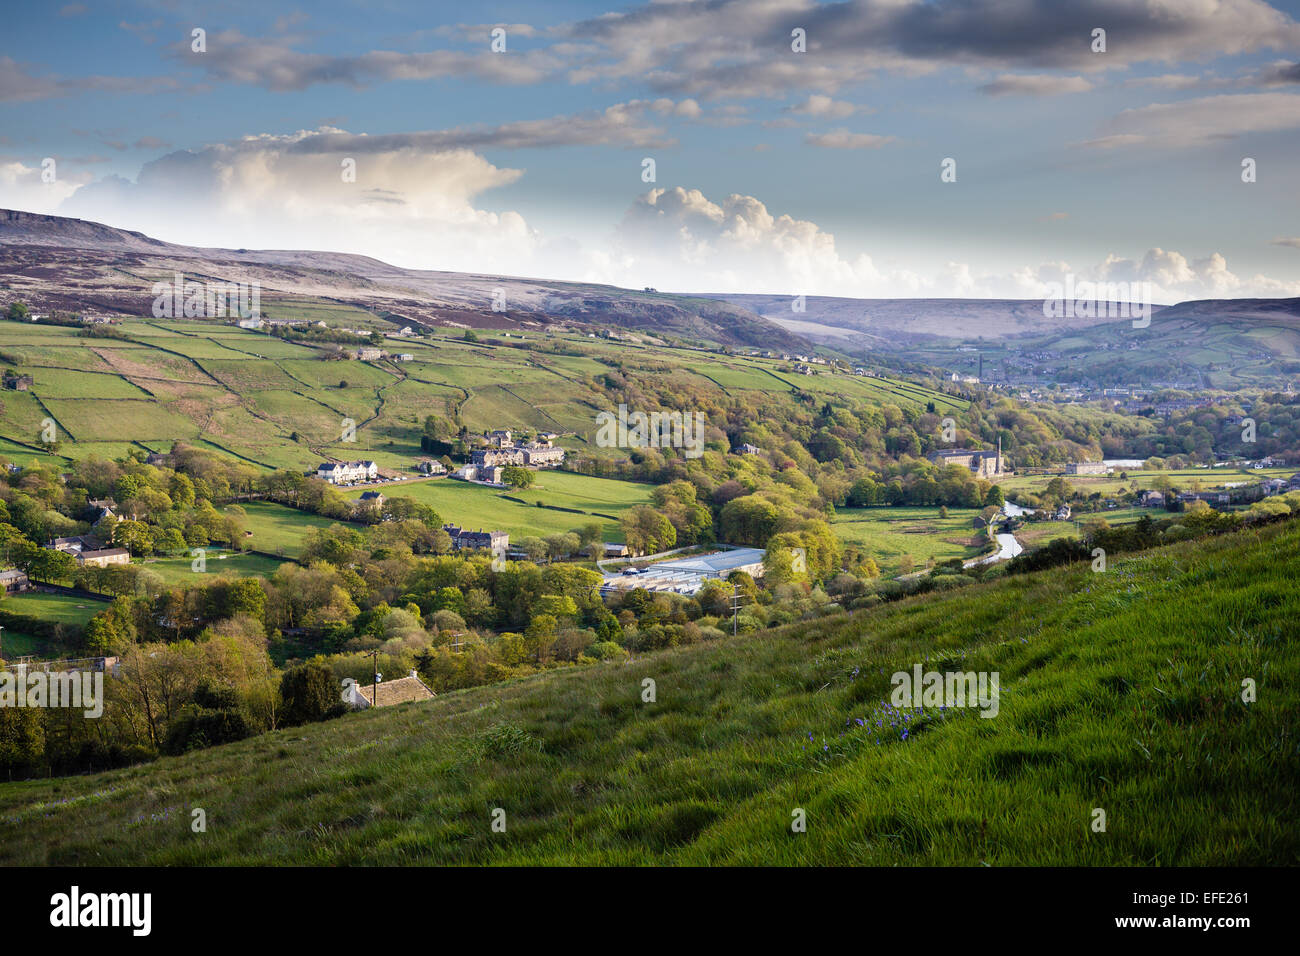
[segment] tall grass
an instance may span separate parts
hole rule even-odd
[[[0,862],[40,864],[689,864],[1192,865],[1295,864],[1300,847],[1295,811],[1300,664],[1296,649],[1300,527],[1281,525],[1126,557],[1097,575],[1087,565],[1002,580],[774,631],[444,695],[435,701],[354,715],[138,767],[89,777],[0,785]],[[889,675],[921,661],[927,669],[1000,672],[1000,712],[990,720],[970,711],[920,715],[906,735],[874,728],[888,701]],[[209,832],[191,833],[189,810],[204,808]],[[1242,679],[1257,681],[1258,701],[1242,703]],[[796,809],[806,814],[806,832],[791,831]],[[497,808],[505,812],[505,833],[490,827]],[[1107,815],[1104,833],[1091,827],[1098,808]],[[643,702],[646,678],[654,681],[654,702]]]

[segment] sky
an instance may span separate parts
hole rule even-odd
[[[406,267],[599,282],[664,291],[884,297],[1038,297],[1063,279],[1150,283],[1154,301],[1300,294],[1300,3],[1255,0],[710,0],[640,3],[568,2],[141,2],[55,3],[8,5],[0,15],[0,206],[100,221],[174,242],[211,247],[316,249],[364,254]]]

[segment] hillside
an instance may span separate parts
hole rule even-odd
[[[935,338],[969,340],[982,339],[997,340],[1035,333],[1089,327],[1106,321],[1087,316],[1045,317],[1042,300],[925,298],[907,299],[864,299],[807,295],[802,313],[793,313],[790,298],[755,294],[730,294],[715,296],[819,340],[833,341],[853,334],[859,342],[886,345],[891,342],[905,343]]]
[[[356,864],[465,863],[1281,865],[1300,859],[1300,836],[1293,824],[1300,667],[1294,636],[1294,582],[1300,571],[1300,528],[1294,522],[1122,558],[1100,575],[1083,566],[977,584],[941,595],[642,657],[633,662],[564,670],[385,711],[357,714],[123,771],[0,787],[0,862],[7,864]],[[915,719],[905,741],[884,713],[890,674],[920,662],[928,669],[1001,672],[1000,711],[989,720],[970,710]],[[202,807],[209,832],[192,834],[189,810]],[[1242,678],[1258,681],[1258,702],[1242,704]],[[807,813],[807,833],[790,832],[795,808]],[[489,828],[495,808],[506,811],[506,833]],[[656,702],[640,702],[645,679],[656,682]],[[1096,807],[1106,811],[1106,832],[1090,829]]]
[[[532,332],[470,342],[447,330],[422,336],[389,336],[383,348],[410,356],[409,361],[327,361],[328,348],[210,321],[129,319],[116,326],[112,337],[88,336],[76,328],[0,320],[0,364],[33,376],[30,390],[0,392],[0,454],[25,463],[32,458],[43,419],[55,421],[62,455],[120,457],[132,446],[165,452],[175,440],[195,442],[266,468],[311,468],[323,457],[371,457],[383,466],[410,470],[419,456],[423,420],[431,414],[453,417],[475,431],[508,428],[559,433],[566,447],[595,452],[596,415],[618,403],[600,383],[613,366],[634,362],[640,376],[684,391],[697,388],[719,397],[746,397],[789,406],[795,389],[867,403],[958,408],[966,403],[911,383],[858,376],[794,376],[783,374],[777,361],[555,332]],[[326,301],[264,300],[264,313],[355,328],[371,328],[368,313]],[[356,423],[355,442],[343,442],[340,423],[347,417]]]
[[[851,354],[866,352],[982,378],[985,383],[1015,385],[1053,383],[1099,387],[1122,386],[1238,389],[1246,386],[1280,390],[1293,385],[1300,372],[1300,299],[1225,299],[1189,301],[1153,307],[1149,325],[1134,328],[1132,320],[1103,316],[1044,317],[1042,300],[897,299],[893,300],[807,297],[805,312],[793,314],[789,298],[754,295],[717,296],[759,314],[790,331]]]
[[[260,283],[263,299],[320,298],[393,319],[398,326],[413,322],[431,327],[538,328],[573,322],[639,330],[725,344],[806,350],[808,342],[741,307],[704,298],[640,292],[610,286],[501,276],[404,269],[364,256],[323,251],[223,249],[182,246],[103,224],[63,217],[0,209],[0,271],[9,292],[1,301],[19,298],[37,310],[95,310],[139,316],[151,315],[153,283],[170,282],[177,271],[191,278]]]

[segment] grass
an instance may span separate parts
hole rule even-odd
[[[214,576],[225,575],[240,577],[259,576],[270,578],[283,562],[264,555],[247,553],[237,554],[215,550],[205,552],[206,573]],[[144,567],[159,575],[168,586],[193,585],[196,580],[193,565],[194,558],[187,555],[180,557],[154,558],[142,563]]]
[[[344,416],[357,422],[356,442],[342,452],[382,459],[392,467],[410,466],[419,455],[420,426],[427,414],[458,415],[472,431],[505,427],[557,432],[590,453],[598,396],[581,379],[607,368],[590,357],[530,352],[535,343],[576,344],[593,355],[646,356],[665,365],[664,378],[728,390],[786,396],[795,387],[829,397],[839,395],[868,403],[961,408],[965,403],[906,382],[841,375],[787,376],[772,374],[780,362],[687,349],[632,346],[566,334],[529,334],[525,347],[472,345],[447,335],[388,342],[390,351],[411,351],[412,363],[322,362],[320,349],[205,320],[127,320],[119,328],[126,339],[84,339],[71,329],[0,322],[0,347],[18,356],[37,381],[31,393],[6,393],[0,400],[0,439],[34,442],[47,415],[57,419],[65,456],[85,457],[79,446],[86,443],[187,441],[207,443],[266,468],[306,469],[323,455],[335,454]],[[386,326],[381,320],[350,307],[309,299],[263,299],[265,312],[345,323],[354,328]]]
[[[622,541],[622,536],[617,521],[600,515],[620,516],[627,508],[650,501],[650,485],[550,471],[539,473],[534,488],[507,491],[450,479],[441,479],[394,487],[391,493],[394,497],[407,496],[434,507],[445,521],[472,528],[505,530],[515,537],[566,532],[591,522],[599,524],[607,541]],[[551,506],[575,509],[587,513],[581,514],[536,507],[537,500]],[[510,501],[505,495],[527,502]]]
[[[1101,575],[1080,566],[971,586],[958,594],[915,598],[873,610],[646,656],[631,662],[564,670],[270,735],[126,770],[75,778],[0,784],[0,862],[7,864],[469,864],[1294,865],[1300,857],[1300,832],[1294,825],[1300,661],[1294,637],[1294,580],[1300,572],[1300,527],[1292,523],[1122,558]],[[889,675],[919,662],[934,670],[998,671],[1001,709],[991,720],[970,711],[919,718],[906,741],[855,723],[874,714],[889,695]],[[190,832],[189,807],[207,810],[208,833]],[[1258,681],[1258,701],[1241,702],[1242,678]],[[1095,807],[1107,811],[1106,832],[1090,829]],[[791,832],[794,811],[806,812],[807,832]],[[656,682],[656,702],[641,703],[646,678]],[[497,807],[506,812],[506,833],[490,829]]]
[[[954,558],[969,559],[980,555],[985,548],[973,544],[975,532],[973,521],[981,509],[949,509],[947,518],[940,517],[940,509],[923,507],[890,507],[886,508],[839,508],[831,527],[841,540],[859,546],[874,560],[887,577],[901,573],[903,557],[910,556],[915,569],[924,569],[932,556],[939,563]]]
[[[37,591],[33,590],[5,596],[0,602],[0,608],[11,613],[81,628],[95,615],[106,608],[107,604],[90,599],[59,593]]]
[[[248,546],[259,551],[296,557],[300,553],[303,539],[309,531],[335,524],[334,520],[304,512],[271,502],[252,502],[239,505],[247,514],[245,529],[253,532],[252,536],[245,539]]]
[[[43,639],[6,626],[0,629],[0,659],[8,660],[27,655],[42,657],[47,654],[48,642]],[[0,609],[3,609],[3,602],[0,602]]]

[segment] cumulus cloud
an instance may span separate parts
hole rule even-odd
[[[177,242],[206,246],[315,249],[365,254],[408,267],[473,270],[485,266],[505,269],[510,261],[526,261],[535,248],[536,234],[516,211],[495,212],[479,208],[476,202],[483,193],[517,181],[523,171],[498,167],[466,148],[428,150],[393,142],[386,148],[359,149],[365,138],[334,130],[323,138],[319,132],[253,136],[237,142],[172,153],[146,164],[134,182],[115,176],[98,180],[74,192],[57,210],[62,214],[102,221]],[[355,162],[355,182],[344,181],[345,161]]]
[[[48,214],[56,213],[62,203],[94,177],[86,171],[69,170],[66,164],[59,164],[56,159],[54,167],[54,182],[44,182],[42,176],[43,168],[39,165],[29,166],[17,161],[0,162],[0,207],[21,209],[27,211]],[[89,157],[82,162],[99,162],[101,158]]]

